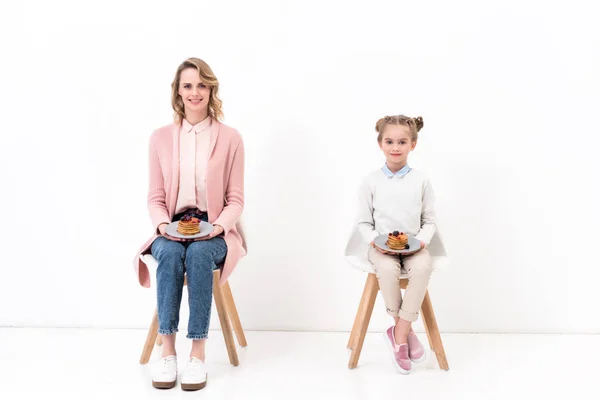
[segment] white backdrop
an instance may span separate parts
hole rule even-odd
[[[597,253],[599,144],[600,34],[593,2],[569,2],[559,6],[540,1],[373,1],[356,3],[315,1],[232,1],[126,2],[27,1],[18,5],[2,5],[2,26],[0,174],[3,189],[1,199],[0,326],[148,327],[156,292],[138,287],[131,263],[136,250],[152,231],[146,209],[148,137],[154,129],[171,121],[169,86],[178,63],[193,55],[210,63],[221,82],[226,121],[244,136],[247,157],[245,221],[251,248],[230,280],[245,329],[316,330],[350,330],[366,276],[347,265],[342,252],[354,218],[355,192],[362,177],[384,163],[376,143],[375,122],[385,114],[422,115],[426,124],[410,164],[429,173],[437,193],[439,219],[452,265],[435,273],[430,290],[440,329],[445,332],[600,332],[597,289],[600,276]],[[390,324],[379,298],[370,328],[378,331]],[[187,309],[184,305],[181,328],[185,328]],[[213,311],[213,328],[219,325]]]

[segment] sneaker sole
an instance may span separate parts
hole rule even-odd
[[[195,384],[187,383],[182,383],[181,386],[182,390],[189,391],[194,391],[202,389],[206,386],[207,381],[206,381],[199,383]]]
[[[406,370],[400,367],[396,361],[394,354],[394,350],[387,336],[387,333],[384,331],[382,336],[389,354],[390,354],[392,363],[396,370],[398,372],[401,374],[406,375],[410,374],[410,370]]]
[[[176,380],[172,382],[160,382],[152,381],[152,385],[154,388],[161,389],[169,389],[173,388],[176,384]]]

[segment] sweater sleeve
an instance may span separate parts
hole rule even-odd
[[[156,233],[159,234],[158,227],[161,223],[170,223],[167,209],[165,199],[164,179],[161,168],[160,161],[154,138],[155,134],[150,138],[149,153],[149,187],[147,197],[147,205],[152,223]]]
[[[358,226],[357,228],[362,238],[369,244],[378,236],[378,232],[374,229],[373,208],[373,198],[372,187],[369,183],[369,179],[366,179],[361,186],[358,193]]]
[[[227,234],[235,225],[238,222],[243,210],[244,204],[244,165],[245,161],[244,146],[241,137],[234,152],[233,159],[227,186],[225,192],[225,206],[219,216],[213,224],[222,226],[224,230],[224,234]]]
[[[425,180],[423,184],[422,195],[421,225],[421,227],[415,238],[423,242],[428,246],[436,231],[435,216],[435,212],[434,208],[435,198],[432,186],[428,180]]]

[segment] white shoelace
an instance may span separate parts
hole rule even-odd
[[[191,375],[195,375],[198,371],[200,368],[202,364],[201,360],[195,359],[196,358],[191,358],[188,363],[187,366],[188,373]]]
[[[170,356],[163,358],[163,360],[161,372],[165,373],[169,371],[170,369],[170,364],[174,363],[176,362],[176,358],[173,356]]]

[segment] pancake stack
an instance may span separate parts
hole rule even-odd
[[[200,219],[194,217],[188,216],[184,216],[178,223],[177,232],[183,235],[189,236],[194,235],[200,232]]]
[[[393,250],[403,250],[409,248],[408,243],[408,236],[402,232],[396,231],[388,234],[388,239],[386,242],[387,247]]]

